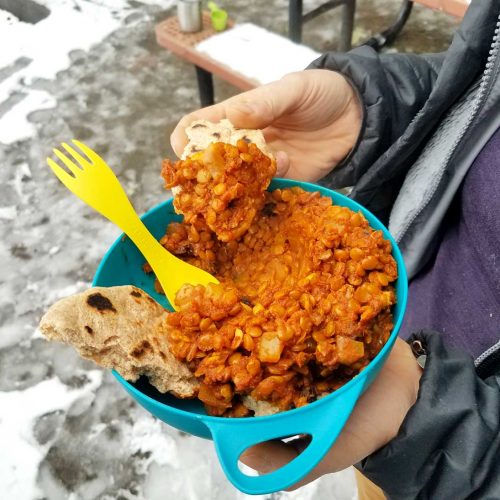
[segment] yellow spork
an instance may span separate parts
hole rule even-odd
[[[205,271],[183,261],[169,252],[154,238],[138,216],[114,173],[101,157],[90,148],[81,142],[75,140],[71,141],[89,158],[84,157],[72,147],[66,143],[62,143],[62,147],[68,153],[69,157],[59,150],[54,148],[54,153],[69,170],[72,175],[65,170],[49,157],[47,162],[54,173],[65,186],[83,201],[114,223],[132,240],[151,266],[163,289],[171,305],[175,308],[175,296],[180,287],[187,283],[194,285],[200,284],[205,286],[210,283],[218,283],[217,279]]]

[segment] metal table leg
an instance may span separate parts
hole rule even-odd
[[[302,36],[303,8],[303,0],[289,0],[289,24],[288,33],[290,40],[297,43],[301,43]]]
[[[208,106],[214,104],[214,100],[213,77],[211,73],[200,67],[195,65],[197,79],[199,91],[200,103],[202,107]]]
[[[342,24],[340,38],[340,46],[341,50],[349,50],[351,46],[352,33],[353,29],[356,0],[329,0],[303,15],[303,0],[289,0],[289,38],[296,43],[301,43],[302,37],[302,28],[303,24],[315,18],[328,11],[341,6],[343,10],[342,17]]]
[[[344,52],[350,50],[352,46],[352,36],[354,24],[354,19],[356,7],[356,0],[346,0],[342,8],[342,19],[341,28],[339,49]]]

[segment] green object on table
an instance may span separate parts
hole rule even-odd
[[[212,25],[215,31],[221,31],[226,30],[228,14],[226,10],[220,9],[218,5],[213,1],[208,2],[208,7],[210,11]]]

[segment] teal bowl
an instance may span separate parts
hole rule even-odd
[[[320,461],[338,437],[358,399],[378,374],[393,347],[402,322],[407,300],[407,277],[401,253],[389,232],[377,218],[359,204],[345,196],[321,186],[286,179],[273,179],[269,189],[286,188],[297,186],[307,191],[318,191],[324,196],[330,197],[334,203],[363,213],[372,228],[383,231],[384,235],[392,244],[392,254],[398,265],[398,278],[396,284],[397,303],[394,308],[394,328],[387,343],[364,370],[338,390],[323,398],[303,407],[269,416],[246,418],[227,418],[208,416],[199,401],[178,399],[168,394],[160,394],[144,377],[135,383],[128,382],[117,373],[113,372],[117,380],[138,403],[162,421],[186,433],[213,440],[222,467],[229,480],[240,490],[249,494],[267,494],[288,488],[307,475]],[[94,286],[112,286],[132,284],[144,290],[164,306],[170,308],[166,298],[155,291],[153,277],[141,271],[145,260],[130,239],[122,236],[113,244],[100,263],[93,282]],[[238,466],[238,460],[243,451],[253,445],[272,439],[293,436],[299,434],[308,434],[312,439],[310,445],[294,460],[277,470],[262,476],[248,476],[241,472]],[[182,220],[173,210],[171,199],[149,210],[141,219],[156,238],[162,237],[169,222]]]

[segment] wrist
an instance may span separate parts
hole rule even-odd
[[[422,369],[417,362],[410,346],[405,342],[400,339],[398,339],[384,368],[392,373],[393,385],[393,389],[398,398],[398,403],[394,408],[394,412],[386,427],[386,432],[380,447],[383,446],[396,437],[402,424],[408,413],[417,401],[422,373]]]

